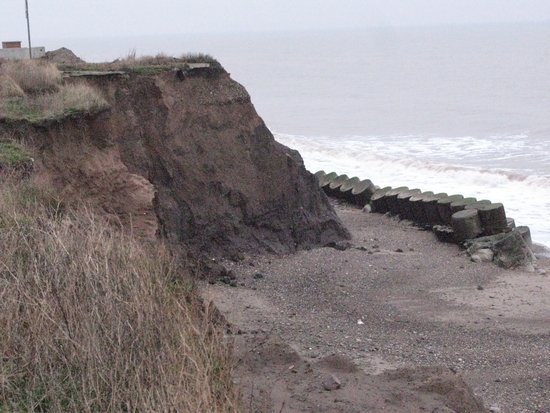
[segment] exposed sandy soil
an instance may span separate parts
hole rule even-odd
[[[250,411],[332,411],[345,412],[380,411],[404,412],[415,411],[482,411],[461,381],[461,376],[489,407],[498,407],[503,412],[550,412],[550,364],[550,265],[548,260],[539,259],[536,273],[502,270],[491,263],[475,264],[457,246],[438,243],[432,234],[386,216],[365,213],[345,206],[336,206],[339,216],[352,233],[352,247],[344,251],[326,247],[280,257],[252,257],[238,263],[225,263],[237,276],[238,288],[222,284],[204,285],[204,296],[213,301],[231,324],[239,357],[237,376]],[[337,375],[343,388],[328,392],[323,389],[323,380],[330,374]],[[335,366],[330,355],[344,357]],[[425,370],[419,366],[440,366],[440,370]],[[413,369],[391,371],[398,368]]]

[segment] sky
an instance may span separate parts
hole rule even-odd
[[[105,36],[132,36],[136,35],[265,31],[352,29],[383,26],[435,25],[550,21],[550,0],[198,0],[71,0],[29,0],[33,36],[40,44],[40,39],[89,38]],[[25,0],[0,0],[0,40],[26,40]]]

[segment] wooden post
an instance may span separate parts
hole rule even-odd
[[[474,209],[462,210],[455,213],[451,217],[455,240],[460,243],[468,239],[472,239],[477,237],[483,233],[478,213],[478,211]]]
[[[388,186],[375,191],[370,200],[370,204],[374,212],[383,213],[389,212],[388,206],[386,202],[386,195],[392,188]]]
[[[352,197],[355,204],[361,208],[368,204],[372,196],[376,190],[374,184],[368,178],[355,184],[351,192]]]
[[[443,222],[440,217],[438,209],[437,203],[440,199],[445,198],[448,196],[446,193],[439,193],[432,196],[428,196],[424,199],[423,204],[424,212],[426,216],[427,220],[427,224],[432,225],[432,226],[442,224]]]
[[[328,195],[331,196],[335,197],[339,197],[340,193],[340,186],[350,178],[345,174],[342,175],[340,175],[331,182],[328,186]]]
[[[494,235],[506,231],[507,227],[506,215],[504,207],[502,203],[493,203],[495,204],[481,205],[478,209],[479,215],[481,222],[485,235]]]
[[[354,177],[349,179],[342,184],[339,189],[340,192],[339,197],[344,199],[348,202],[352,203],[353,201],[352,195],[351,193],[353,189],[353,186],[361,180],[357,177]]]
[[[454,213],[459,211],[464,210],[467,205],[477,202],[477,199],[472,197],[468,197],[470,198],[464,198],[460,200],[455,201],[450,204],[451,212],[451,214],[455,214]]]
[[[393,215],[398,215],[399,213],[399,208],[397,202],[397,197],[400,193],[408,190],[410,188],[403,186],[391,190],[386,193],[385,198],[386,204],[388,208],[388,212],[389,212]]]
[[[30,20],[29,13],[28,0],[25,0],[26,13],[27,25],[28,36],[29,52],[29,56],[32,61],[32,48],[31,39]]]
[[[411,218],[414,222],[420,225],[424,225],[428,223],[428,222],[424,207],[424,202],[431,197],[433,197],[434,193],[430,191],[426,191],[419,194],[412,195],[409,200],[411,212],[412,217]]]
[[[332,173],[326,174],[324,175],[319,178],[319,185],[324,191],[324,192],[328,194],[327,192],[328,186],[332,181],[332,180],[336,179],[338,175],[334,172],[330,172]]]
[[[418,189],[412,189],[405,191],[401,192],[397,197],[397,204],[399,211],[399,215],[401,219],[405,219],[412,220],[412,213],[410,205],[410,198],[414,195],[420,194],[422,190]]]
[[[456,195],[452,195],[438,200],[437,203],[438,212],[442,222],[445,225],[451,225],[451,206],[450,208],[451,203],[465,198],[461,195]]]

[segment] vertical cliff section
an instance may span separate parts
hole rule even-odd
[[[220,68],[202,68],[186,71],[176,70],[150,74],[123,74],[118,73],[70,78],[67,82],[86,82],[99,90],[111,108],[96,115],[69,117],[49,123],[32,124],[24,122],[0,123],[0,134],[29,140],[35,148],[37,177],[49,182],[66,197],[88,201],[144,236],[159,235],[214,255],[230,254],[236,251],[285,253],[345,238],[348,234],[317,185],[315,177],[306,171],[298,154],[277,143],[255,110],[245,89]]]

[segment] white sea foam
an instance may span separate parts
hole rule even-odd
[[[379,186],[406,186],[439,192],[456,193],[503,203],[509,216],[516,220],[516,225],[529,225],[534,240],[550,247],[550,241],[550,175],[535,174],[529,169],[506,168],[510,159],[521,155],[525,139],[520,136],[481,139],[468,138],[422,138],[409,136],[401,137],[352,137],[346,138],[310,137],[281,134],[275,134],[278,141],[300,152],[308,169],[313,172],[319,170],[332,171],[370,179]]]

